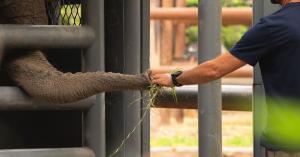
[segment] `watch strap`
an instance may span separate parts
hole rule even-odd
[[[182,74],[182,71],[178,71],[172,74],[171,75],[173,85],[177,86],[178,87],[182,86],[182,84],[181,84],[177,81],[177,77]]]

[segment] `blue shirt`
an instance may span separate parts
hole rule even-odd
[[[261,19],[259,23],[252,27],[230,51],[234,56],[247,63],[253,66],[257,63],[260,65],[262,77],[267,97],[267,124],[263,136],[263,145],[269,149],[282,150],[300,150],[300,103],[298,103],[300,99],[300,2],[288,4],[278,11],[268,16]]]

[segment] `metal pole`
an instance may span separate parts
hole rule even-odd
[[[253,131],[254,137],[254,157],[265,157],[265,153],[264,153],[262,148],[260,145],[260,140],[264,124],[262,122],[266,117],[265,118],[266,109],[264,96],[265,96],[264,88],[260,69],[259,65],[256,65],[254,69],[254,73],[253,94],[253,115],[254,127]],[[275,11],[279,7],[271,4],[270,1],[265,1],[255,0],[254,2],[254,6],[253,10],[254,14],[254,20],[253,18],[254,23],[258,23],[260,18],[268,15]]]
[[[141,3],[141,73],[145,72],[149,68],[150,64],[150,59],[149,61],[150,55],[150,0],[142,0]],[[149,111],[143,110],[141,112],[141,117],[143,117],[145,113],[146,114],[142,124],[141,127],[141,155],[143,157],[150,157],[150,113],[151,112],[147,113]],[[141,107],[143,109],[147,107],[148,103],[147,104],[148,100],[142,100]],[[145,96],[146,92],[141,95]]]
[[[39,157],[43,156],[54,157],[95,157],[95,155],[93,151],[87,148],[59,148],[53,149],[20,149],[4,150],[0,150],[1,157]]]
[[[2,39],[2,33],[0,33],[0,69],[1,71],[2,61],[2,60],[4,56],[4,47]]]
[[[96,100],[96,97],[94,96],[76,102],[63,104],[53,104],[46,102],[38,101],[34,100],[25,93],[20,88],[16,87],[12,87],[2,86],[4,87],[0,87],[0,110],[86,110],[90,108]]]
[[[20,25],[0,25],[0,40],[6,49],[12,48],[13,49],[39,49],[37,48],[46,49],[57,49],[80,48],[87,48],[93,43],[95,36],[93,29],[87,26],[56,26],[52,25],[42,26],[34,25],[36,26]]]
[[[104,71],[104,66],[105,60],[104,51],[104,0],[89,0],[87,1],[83,1],[82,8],[83,14],[83,23],[89,26],[94,30],[95,34],[95,40],[90,48],[83,55],[83,69],[86,71]],[[84,146],[87,146],[92,149],[95,153],[96,157],[106,157],[106,148],[105,125],[105,98],[103,93],[97,95],[93,105],[89,110],[84,113],[83,118],[83,123],[84,127],[83,136]]]
[[[124,55],[125,63],[124,65],[125,71],[123,72],[133,74],[140,73],[141,69],[141,8],[140,10],[141,4],[141,0],[126,0],[124,4],[124,33],[125,37],[124,46]],[[125,115],[125,124],[126,122],[125,129],[125,136],[131,133],[132,129],[137,125],[140,120],[141,110],[141,102],[136,102],[133,107],[128,107],[127,103],[128,104],[137,99],[141,98],[141,92],[137,91],[128,91],[124,93],[124,106],[123,104]],[[141,156],[141,128],[139,127],[132,135],[130,139],[126,142],[125,149],[125,157],[137,157]]]
[[[176,91],[176,96],[178,100],[177,104],[174,102],[174,98],[171,93],[173,93],[169,90],[165,90],[160,93],[162,94],[158,97],[154,106],[156,108],[167,108],[188,109],[198,109],[198,87],[196,86],[183,86],[185,87],[177,88]],[[222,88],[222,110],[239,111],[252,111],[252,86],[247,86],[227,85],[223,85]]]
[[[106,71],[118,72],[122,73],[124,68],[124,45],[123,41],[124,35],[123,28],[124,24],[123,19],[124,15],[123,10],[123,6],[125,1],[121,0],[106,0],[105,3],[105,49],[105,60],[106,58],[105,67]],[[106,137],[107,141],[106,149],[107,155],[112,154],[121,143],[125,135],[124,131],[125,123],[123,107],[123,97],[124,97],[122,92],[115,92],[111,93],[105,93],[106,107]],[[118,151],[117,157],[124,157],[124,147]]]
[[[198,101],[199,109],[199,134],[199,156],[204,157],[221,157],[222,153],[222,145],[221,122],[221,86],[220,79],[207,84],[199,85]],[[198,44],[199,48],[199,62],[200,64],[217,56],[221,53],[220,29],[221,25],[221,5],[219,0],[201,0],[199,6],[199,40]]]
[[[141,0],[113,0],[111,1],[105,1],[105,18],[106,64],[106,70],[108,71],[132,74],[136,74],[141,72]],[[142,149],[141,146],[141,140],[142,136],[140,126],[133,132],[130,131],[137,125],[141,117],[141,101],[134,101],[141,97],[141,93],[138,91],[126,91],[122,92],[106,93],[106,101],[107,105],[106,112],[107,123],[106,127],[107,135],[106,133],[107,143],[107,155],[109,155],[116,152],[115,157],[136,157],[141,156]],[[117,148],[123,143],[128,134],[131,134],[129,140],[128,138],[122,146],[117,152]]]

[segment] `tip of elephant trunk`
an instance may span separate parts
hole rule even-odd
[[[152,83],[151,76],[153,72],[151,72],[153,71],[149,69],[147,70],[143,73],[144,77],[146,80],[148,84],[147,85],[146,91],[147,90],[149,90]]]

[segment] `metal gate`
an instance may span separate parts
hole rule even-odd
[[[96,0],[54,0],[47,4],[47,11],[49,18],[49,26],[0,25],[0,30],[5,48],[22,49],[34,48],[38,47],[47,51],[48,59],[61,70],[74,72],[83,71],[110,71],[126,73],[139,73],[148,68],[149,43],[149,1],[131,0],[116,0],[112,1]],[[143,102],[138,102],[129,109],[123,105],[142,94],[139,92],[121,92],[100,94],[75,103],[65,104],[51,104],[34,100],[29,97],[21,90],[5,79],[1,73],[0,100],[0,156],[21,156],[40,157],[44,156],[67,157],[101,157],[108,156],[119,145],[133,125],[140,119],[143,106]],[[149,116],[147,119],[116,156],[149,156]]]
[[[78,0],[57,0],[47,4],[50,25],[61,25],[59,26],[33,26],[0,25],[0,30],[5,47],[22,49],[39,47],[47,50],[51,62],[56,64],[62,71],[109,71],[125,73],[140,73],[149,68],[149,0],[105,0]],[[140,97],[142,93],[134,91],[103,93],[72,104],[50,104],[33,100],[21,90],[8,82],[1,80],[5,78],[1,73],[0,100],[0,156],[29,157],[56,156],[71,157],[102,157],[110,155],[139,121],[144,112],[145,102],[140,101],[128,108],[126,104]],[[221,108],[232,110],[250,110],[251,89],[246,88],[246,95],[240,95],[236,92],[221,91],[220,80],[199,86],[198,90],[190,89],[178,89],[179,100],[198,102],[199,114],[199,156],[206,157],[220,157],[222,152],[221,123]],[[220,42],[221,8],[219,0],[202,0],[199,6],[199,64],[220,54]],[[124,145],[116,156],[125,157],[150,157],[150,119],[148,114],[141,126]],[[275,8],[269,2],[254,0],[254,7],[255,20],[264,15]],[[263,88],[258,67],[256,70],[254,86],[254,93],[259,94],[263,93]],[[258,121],[261,110],[257,104],[261,101],[254,97],[254,122]],[[165,104],[171,101],[170,97],[158,98],[157,107],[173,107]],[[233,101],[236,97],[247,101],[245,105],[226,105],[226,100]],[[255,134],[255,156],[260,157],[259,134]],[[184,102],[175,108],[198,108],[195,106],[185,106]],[[261,130],[261,126],[255,124],[255,132]],[[16,34],[23,37],[24,38],[16,38]],[[223,96],[223,106],[220,104]],[[34,34],[29,32],[34,30]]]

